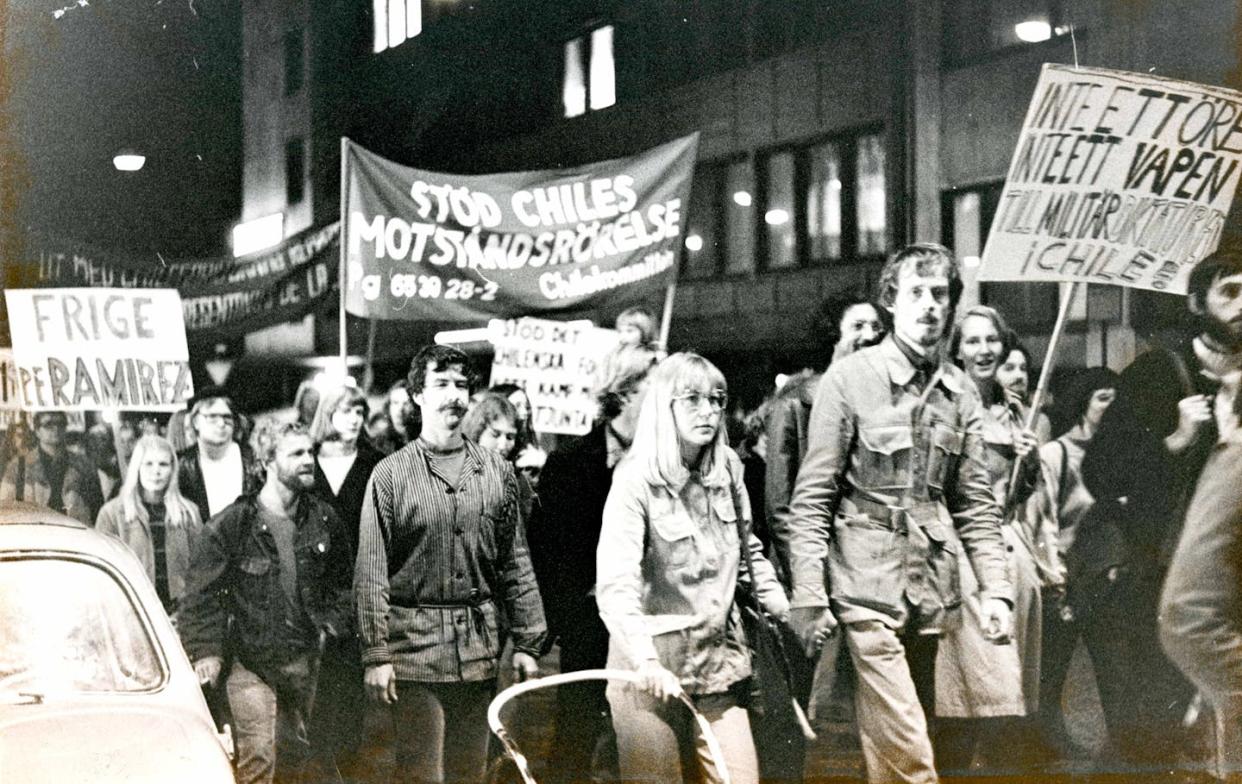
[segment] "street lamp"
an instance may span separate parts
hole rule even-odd
[[[1049,40],[1052,36],[1052,28],[1048,21],[1043,19],[1031,19],[1015,24],[1014,31],[1019,40],[1029,43],[1036,43]]]
[[[116,154],[113,159],[114,166],[118,171],[129,172],[133,172],[142,169],[145,163],[145,156],[138,153],[130,149],[123,149]]]

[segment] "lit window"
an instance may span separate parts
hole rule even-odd
[[[725,202],[725,271],[730,274],[749,273],[755,269],[755,212],[753,203],[754,183],[754,174],[751,162],[747,160],[728,165],[725,178],[725,193],[730,196]]]
[[[811,260],[834,260],[842,257],[842,189],[840,152],[836,143],[828,142],[808,149],[809,174],[806,198],[807,227]]]
[[[586,113],[588,107],[592,110],[604,109],[616,103],[614,46],[613,48],[614,29],[611,25],[595,29],[590,35],[568,41],[565,45],[565,64],[562,93],[565,117],[575,117]]]
[[[858,255],[883,255],[888,249],[886,218],[885,157],[882,137],[878,135],[861,136],[858,141],[857,160],[857,189]]]
[[[1068,35],[1073,21],[1074,4],[1068,0],[1024,0],[1020,2],[997,3],[993,0],[946,0],[943,9],[944,56],[950,64],[965,63],[998,51],[1040,43]]]
[[[613,38],[613,27],[605,26],[594,31],[591,36],[590,71],[590,109],[595,110],[603,109],[614,105],[616,101]]]
[[[372,0],[372,12],[374,25],[373,52],[378,53],[401,44],[419,35],[422,30],[422,15],[421,0]]]
[[[766,177],[765,207],[763,216],[766,245],[765,261],[767,269],[783,269],[796,267],[799,261],[795,239],[795,160],[793,152],[785,151],[770,155],[767,159]]]
[[[566,43],[565,54],[565,73],[563,91],[563,98],[566,117],[575,117],[584,114],[586,110],[586,86],[582,64],[582,39],[576,39]]]

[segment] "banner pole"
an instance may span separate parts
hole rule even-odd
[[[374,356],[377,328],[377,323],[375,319],[368,319],[368,332],[366,354],[366,363],[361,388],[366,392],[370,392],[372,384],[374,383]]]
[[[1078,290],[1079,281],[1071,281],[1061,299],[1058,313],[1045,355],[1039,379],[1024,424],[1024,429],[1031,430],[1038,416],[1041,404],[1049,382],[1056,352],[1067,317],[1069,308]],[[1012,488],[1016,482],[1022,461],[1016,460],[1009,478],[1009,487]],[[1014,496],[1011,491],[1008,496]]]
[[[345,302],[346,294],[346,265],[348,216],[347,211],[347,195],[348,189],[347,170],[348,138],[342,135],[340,151],[340,179],[339,216],[340,228],[338,232],[339,256],[338,272],[339,306],[338,310],[339,324],[338,340],[342,379],[348,378],[348,369],[347,322]]]
[[[668,340],[670,331],[673,308],[676,293],[677,283],[676,277],[673,277],[668,286],[666,292],[661,321],[659,337],[659,346],[662,351],[668,353]]]

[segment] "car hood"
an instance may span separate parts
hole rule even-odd
[[[112,705],[80,704],[59,701],[36,705],[0,706],[0,767],[6,779],[34,784],[50,784],[69,781],[97,783],[164,784],[172,781],[214,784],[233,783],[229,762],[210,724],[184,711],[162,707],[131,708]]]

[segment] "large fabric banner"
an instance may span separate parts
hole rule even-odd
[[[180,299],[176,290],[129,288],[78,288],[74,289],[16,289],[5,292],[8,317],[17,338],[12,350],[20,407],[26,410],[86,411],[108,409],[118,410],[177,411],[194,395]]]
[[[549,313],[593,306],[603,300],[620,301],[645,297],[664,287],[675,274],[698,141],[697,133],[632,157],[567,169],[479,175],[454,175],[415,170],[392,162],[345,141],[345,194],[346,310],[368,318],[470,322],[527,313]]]
[[[33,236],[18,278],[31,287],[175,288],[180,292],[185,330],[190,340],[217,340],[244,334],[267,326],[300,318],[313,309],[324,296],[336,287],[339,255],[338,222],[297,234],[273,248],[247,257],[188,260],[166,260],[156,256],[145,258],[121,255],[55,239]]]
[[[1190,269],[1217,248],[1242,172],[1242,92],[1123,71],[1045,64],[1023,127],[981,261],[979,280],[1036,281],[1082,281],[1184,294]]]

